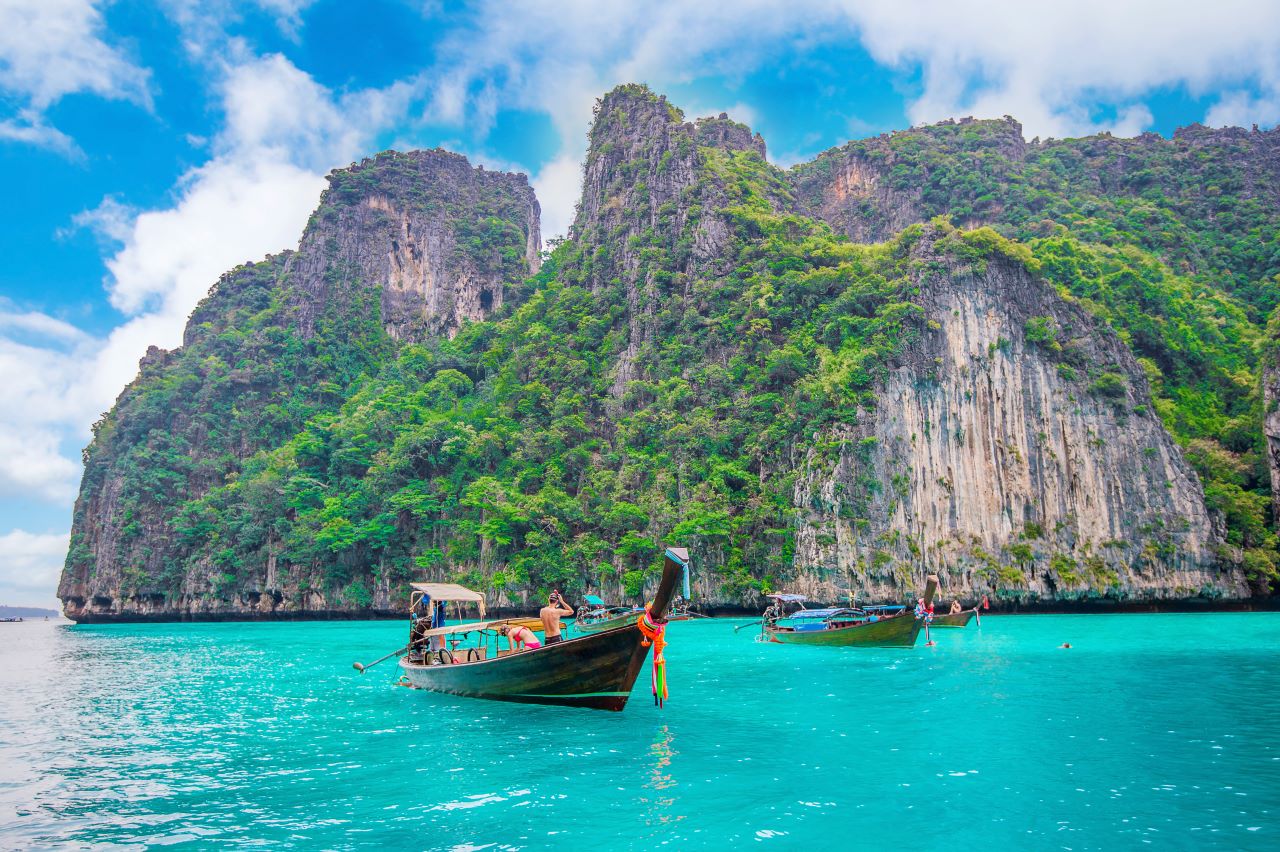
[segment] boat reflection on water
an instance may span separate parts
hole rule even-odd
[[[672,791],[679,785],[671,771],[673,759],[678,753],[673,747],[674,735],[667,726],[663,725],[656,730],[655,738],[649,749],[651,763],[644,786],[646,790],[653,791],[652,795],[641,795],[638,800],[647,807],[647,824],[652,827],[669,826],[684,819],[684,815],[672,811],[678,799]]]

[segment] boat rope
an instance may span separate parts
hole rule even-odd
[[[636,624],[643,635],[642,647],[654,646],[651,676],[651,685],[656,705],[661,708],[668,695],[666,673],[665,648],[666,642],[665,637],[666,621],[655,622],[651,615],[650,607],[646,606],[643,614]]]

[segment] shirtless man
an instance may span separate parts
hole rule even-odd
[[[573,615],[574,610],[566,603],[558,591],[554,591],[550,595],[548,605],[540,609],[540,618],[544,627],[545,644],[549,646],[563,641],[560,626],[560,617]]]

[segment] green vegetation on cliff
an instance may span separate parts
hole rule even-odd
[[[1228,545],[1241,549],[1251,577],[1263,583],[1280,579],[1278,542],[1268,523],[1270,479],[1261,424],[1263,413],[1259,379],[1260,347],[1274,344],[1263,326],[1280,301],[1280,134],[1190,127],[1168,140],[1150,133],[1134,139],[1099,137],[1024,143],[1018,123],[1007,120],[950,122],[852,142],[792,170],[798,193],[810,208],[820,207],[833,175],[849,160],[881,174],[891,197],[859,199],[843,220],[849,231],[874,233],[891,208],[906,208],[921,219],[942,214],[959,224],[987,226],[1030,247],[1040,273],[1118,331],[1146,368],[1160,417],[1202,477],[1210,505],[1225,517]]]
[[[661,543],[689,545],[722,601],[743,601],[795,578],[798,531],[807,507],[795,505],[803,470],[814,458],[833,466],[847,448],[833,435],[876,417],[877,390],[930,328],[920,296],[923,283],[1000,264],[1030,270],[1117,333],[1140,360],[1157,414],[1204,481],[1205,500],[1225,524],[1223,563],[1242,564],[1261,589],[1280,574],[1276,536],[1271,528],[1258,361],[1267,317],[1280,303],[1277,189],[1270,150],[1246,134],[1212,145],[1194,130],[1176,140],[1098,138],[1026,145],[1010,121],[947,124],[848,145],[786,173],[768,164],[749,129],[719,118],[687,126],[676,108],[639,86],[610,94],[591,134],[586,195],[575,231],[528,277],[526,202],[502,183],[477,183],[487,213],[416,188],[420,163],[386,154],[336,176],[310,227],[310,255],[281,255],[226,275],[193,316],[184,348],[148,358],[138,379],[94,430],[64,585],[89,588],[104,552],[127,566],[116,594],[159,602],[298,595],[293,608],[367,609],[394,601],[408,578],[447,575],[513,602],[551,586],[639,595]],[[501,306],[444,334],[389,336],[380,284],[359,271],[375,252],[347,244],[355,227],[393,230],[389,253],[418,261],[409,232],[386,211],[396,205],[442,217],[454,263],[502,282]],[[1137,370],[1090,362],[1053,316],[1028,319],[1024,340],[1081,391],[1120,409]],[[1018,518],[1023,537],[998,558],[982,550],[992,582],[1017,587],[1035,563],[1042,529]],[[824,207],[832,180],[849,156],[878,172],[882,190],[839,210]],[[1097,554],[1084,561],[1057,552],[1041,560],[1067,585],[1115,586],[1118,572]],[[848,495],[840,518],[856,525],[866,507]],[[440,152],[430,167],[459,174],[470,169]],[[299,299],[302,261],[322,270]],[[868,492],[905,487],[896,482],[858,482]],[[883,222],[914,221],[887,234]],[[881,238],[867,245],[845,232]],[[871,455],[874,437],[853,451]]]

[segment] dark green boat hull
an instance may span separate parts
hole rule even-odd
[[[964,628],[976,614],[976,610],[970,609],[959,613],[951,614],[935,615],[930,625],[931,628]]]
[[[846,627],[813,631],[796,631],[783,628],[765,627],[771,641],[786,644],[822,646],[907,647],[913,646],[923,626],[923,619],[915,618],[908,614]]]

